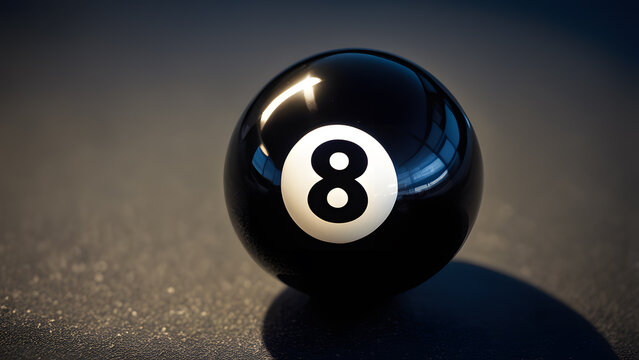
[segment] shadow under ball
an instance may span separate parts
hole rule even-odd
[[[476,136],[461,107],[445,87],[422,67],[390,54],[371,50],[349,49],[326,52],[296,63],[269,82],[245,110],[232,135],[226,158],[224,180],[227,208],[234,227],[242,243],[257,263],[289,286],[320,298],[336,299],[389,296],[419,285],[444,267],[460,249],[477,216],[482,192],[482,160]]]

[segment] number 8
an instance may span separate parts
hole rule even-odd
[[[318,240],[338,244],[345,244],[364,238],[382,224],[390,214],[396,201],[398,187],[397,178],[393,162],[386,150],[373,136],[355,127],[335,124],[317,128],[304,135],[290,150],[283,164],[281,182],[282,199],[287,212],[298,227],[309,235]]]
[[[336,223],[342,223],[352,221],[361,216],[366,209],[368,202],[366,191],[362,185],[355,180],[365,172],[368,161],[365,151],[355,143],[343,140],[332,140],[322,144],[313,152],[311,160],[313,169],[323,178],[311,188],[308,195],[308,204],[313,213],[325,221]],[[329,204],[328,199],[329,191],[336,188],[342,189],[346,192],[348,200],[345,206],[337,208]],[[334,168],[330,163],[330,156],[336,153],[344,153],[348,158],[348,164],[346,168],[339,170]]]

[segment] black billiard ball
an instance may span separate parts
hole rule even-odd
[[[225,163],[224,187],[228,212],[239,238],[252,257],[265,269],[290,286],[313,295],[330,297],[391,295],[416,286],[435,274],[451,260],[465,240],[476,218],[481,198],[483,176],[481,155],[475,134],[460,105],[440,82],[419,66],[391,54],[372,50],[351,49],[326,52],[306,59],[288,68],[268,83],[246,109],[232,134]]]

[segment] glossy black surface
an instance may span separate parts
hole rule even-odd
[[[269,83],[246,109],[231,138],[225,164],[225,192],[228,210],[237,233],[252,257],[263,267],[289,285],[308,293],[329,296],[347,294],[392,294],[420,284],[449,262],[462,245],[472,226],[479,208],[482,186],[482,162],[477,139],[467,118],[453,97],[433,76],[414,64],[389,54],[368,50],[340,50],[314,56],[290,67]],[[397,199],[391,213],[381,226],[364,238],[348,244],[333,244],[317,240],[300,230],[287,213],[279,186],[283,163],[291,148],[309,131],[330,124],[350,125],[370,134],[386,149],[395,167],[398,181]],[[277,96],[304,79],[313,77],[322,80],[313,86],[314,104],[301,92],[287,98],[264,120],[265,111]]]

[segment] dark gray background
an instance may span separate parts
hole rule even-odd
[[[0,4],[0,357],[319,358],[639,358],[639,233],[637,136],[639,132],[637,6],[619,2],[583,3],[536,2],[522,6],[494,0],[480,5],[463,1],[443,4],[346,2],[232,3],[76,4],[72,6],[16,3]],[[485,189],[478,221],[457,259],[427,283],[377,307],[356,311],[316,304],[258,269],[237,240],[226,213],[221,179],[227,140],[245,106],[267,81],[293,62],[322,51],[341,47],[367,47],[395,53],[425,67],[450,89],[467,113],[478,134],[485,162]]]

